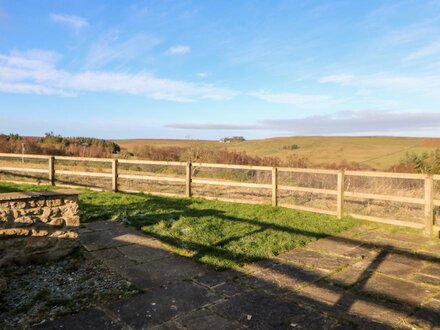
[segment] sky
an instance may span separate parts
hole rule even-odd
[[[0,133],[18,133],[24,135],[42,135],[47,132],[69,136],[89,136],[107,138],[151,138],[216,139],[226,136],[240,135],[248,139],[303,135],[359,135],[440,136],[440,0],[353,1],[215,0],[188,1],[184,0],[128,1],[68,0],[0,0]]]

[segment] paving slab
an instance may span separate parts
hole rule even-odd
[[[282,254],[277,257],[251,263],[239,269],[219,272],[187,258],[174,254],[161,242],[131,227],[113,221],[87,224],[79,238],[92,257],[100,260],[144,291],[137,296],[119,301],[41,325],[40,328],[59,329],[73,324],[75,329],[101,328],[162,329],[243,329],[381,329],[421,327],[434,329],[438,321],[440,298],[440,244],[411,234],[391,233],[382,229],[372,229],[367,226],[351,229],[335,237],[328,237]]]
[[[342,301],[345,296],[355,297],[351,293],[341,288],[334,286],[328,284],[324,282],[320,282],[322,283],[312,284],[304,288],[298,292],[289,295],[289,298],[299,303],[303,303],[314,306],[323,310],[324,306],[333,308],[334,307],[341,304]]]
[[[440,300],[432,300],[422,306],[409,321],[410,324],[424,329],[429,329],[436,330],[440,329]]]
[[[392,233],[388,232],[389,233],[385,233],[381,236],[392,241],[404,242],[408,243],[412,243],[416,245],[428,244],[431,240],[428,238],[423,236],[405,233],[393,232]]]
[[[331,254],[355,258],[361,258],[367,256],[372,252],[369,248],[362,246],[363,243],[358,241],[343,239],[345,238],[335,237],[330,237],[318,240],[307,245],[307,249],[327,254]]]
[[[221,298],[211,291],[196,284],[189,282],[184,282],[175,285],[158,288],[151,290],[132,298],[112,303],[108,305],[104,306],[125,323],[136,329],[140,329],[150,327],[161,324],[182,313],[187,313],[197,308],[200,308]]]
[[[221,314],[230,319],[238,320],[241,323],[251,329],[291,329],[295,327],[307,329],[330,329],[338,324],[336,320],[322,315],[315,311],[279,299],[274,296],[260,292],[248,292],[234,297],[226,301],[212,306],[213,310]],[[311,318],[321,320],[313,324],[309,323]]]
[[[183,326],[176,322],[172,320],[171,320],[156,326],[148,327],[149,329],[156,330],[185,330],[185,328]]]
[[[237,280],[233,281],[230,281],[223,284],[221,284],[212,288],[212,290],[220,295],[228,297],[231,297],[237,295],[254,290],[254,289]]]
[[[325,280],[338,286],[346,287],[355,285],[355,284],[363,281],[367,277],[371,275],[370,266],[371,268],[371,260],[364,260],[357,263],[350,267],[347,267],[338,272],[335,273],[325,279]]]
[[[383,240],[383,235],[387,234],[388,233],[384,230],[379,228],[372,229],[363,227],[366,229],[354,235],[354,239],[368,243],[379,243]]]
[[[88,230],[93,231],[104,231],[112,229],[116,227],[120,227],[123,225],[114,221],[94,221],[96,222],[91,222],[84,225]]]
[[[33,329],[40,329],[53,330],[57,329],[70,330],[89,330],[102,329],[115,330],[124,329],[123,325],[118,324],[117,322],[113,320],[104,312],[98,309],[94,308],[56,320],[51,322],[47,322],[40,325],[34,326]]]
[[[405,241],[395,240],[383,238],[379,238],[376,242],[378,246],[392,250],[406,251],[410,253],[418,250],[422,247],[423,243],[422,242],[418,243],[411,242]]]
[[[126,245],[131,243],[123,241],[118,240],[118,237],[108,231],[93,231],[95,232],[85,233],[79,236],[81,244],[89,251],[94,251],[102,249],[106,249]]]
[[[176,318],[176,322],[180,323],[187,329],[195,330],[216,329],[228,330],[245,329],[243,325],[242,325],[237,322],[231,321],[209,310],[205,309],[201,309],[178,317]]]
[[[395,278],[394,278],[379,274],[375,274],[370,278],[368,279],[366,283],[361,285],[359,289],[367,293],[390,300],[397,301],[404,305],[415,307],[425,300],[439,291],[439,290],[431,287]]]
[[[424,262],[413,255],[407,254],[408,255],[403,254],[393,253],[391,252],[385,256],[384,260],[381,261],[377,268],[377,271],[384,274],[392,275],[402,277],[407,277],[415,273],[422,268]]]
[[[127,278],[138,287],[142,289],[148,289],[186,280],[190,280],[198,275],[200,275],[207,271],[206,267],[187,258],[179,256],[173,255],[172,256],[149,263],[131,265],[122,269],[125,276]]]
[[[436,286],[440,286],[440,277],[436,277],[428,275],[422,274],[417,274],[411,279],[414,281],[418,283],[428,284],[431,285]]]
[[[127,270],[129,267],[133,267],[136,265],[135,263],[124,256],[120,256],[120,257],[113,258],[101,259],[103,263],[107,265],[110,269],[122,275],[125,275]]]
[[[231,281],[236,278],[243,276],[243,274],[234,270],[219,271],[213,270],[207,270],[204,274],[195,278],[194,280],[203,285],[211,288],[224,284],[229,281]]]
[[[322,278],[322,275],[307,269],[302,268],[296,265],[288,263],[278,264],[270,268],[265,269],[259,272],[240,278],[239,281],[249,286],[277,295],[284,295],[316,281]]]
[[[433,263],[431,264],[430,264],[420,270],[420,273],[436,277],[440,277],[440,263]]]
[[[394,305],[390,303],[371,300],[358,299],[353,302],[345,314],[350,318],[353,318],[359,324],[363,325],[363,329],[388,329],[405,328],[403,325],[404,320],[407,315],[407,312],[401,309],[399,305]]]
[[[113,233],[114,239],[120,242],[124,242],[127,244],[134,244],[142,246],[151,247],[156,247],[162,249],[164,248],[164,245],[159,241],[154,238],[147,236],[143,232],[139,231],[134,231],[132,228],[132,231],[127,231],[122,227],[120,232],[116,234]]]
[[[172,252],[156,244],[151,244],[150,246],[134,244],[127,245],[118,247],[118,251],[122,254],[127,258],[138,263],[145,263],[150,262],[168,257],[172,255]]]
[[[102,260],[113,259],[123,257],[123,255],[118,249],[114,248],[107,248],[109,249],[98,250],[92,251],[91,254],[96,258]]]
[[[318,252],[305,249],[296,249],[289,252],[279,255],[278,258],[288,261],[303,265],[307,267],[316,269],[324,273],[328,273],[336,270],[341,267],[348,265],[351,261],[351,259],[346,257],[323,254]]]
[[[313,284],[296,293],[289,296],[289,299],[312,306],[319,310],[328,312],[336,317],[341,317],[364,325],[368,329],[378,329],[392,327],[402,322],[407,314],[401,311],[400,306],[382,301],[373,300],[367,297],[357,295],[347,290],[322,283]]]

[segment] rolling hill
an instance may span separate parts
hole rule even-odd
[[[213,148],[225,148],[229,150],[242,151],[254,156],[274,156],[284,158],[292,154],[296,154],[308,158],[312,163],[317,165],[325,163],[356,162],[368,165],[379,170],[384,170],[397,163],[409,152],[420,153],[433,150],[440,146],[440,138],[387,137],[374,136],[368,137],[338,137],[309,136],[305,137],[283,137],[227,143],[221,143],[217,141],[197,140],[166,140],[144,139],[115,140],[122,148],[132,152],[137,148],[147,145],[157,147],[187,146]],[[300,147],[295,150],[286,150],[285,147],[295,144]]]

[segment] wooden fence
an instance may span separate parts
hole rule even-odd
[[[424,230],[426,236],[432,236],[434,232],[439,230],[439,226],[434,225],[434,206],[440,206],[440,200],[434,200],[434,181],[440,181],[440,175],[411,174],[369,171],[352,171],[300,168],[296,168],[222,164],[160,161],[125,159],[115,159],[57,156],[10,154],[0,153],[0,158],[37,159],[47,161],[47,168],[36,168],[0,166],[0,173],[37,173],[46,175],[51,185],[67,186],[57,183],[57,175],[79,176],[111,179],[113,191],[121,190],[118,183],[119,179],[177,182],[185,185],[185,194],[180,196],[191,197],[193,184],[197,184],[262,189],[271,191],[272,205],[314,212],[334,215],[341,219],[345,214],[364,220],[414,228]],[[349,198],[363,198],[373,200],[407,203],[421,205],[424,209],[424,216],[423,223],[420,223],[344,212],[344,203]],[[420,198],[349,191],[345,189],[345,181],[348,176],[424,180],[424,198]],[[255,183],[197,178],[192,177],[193,167],[202,168],[234,169],[264,171],[271,172],[271,183]],[[312,193],[317,194],[332,195],[336,197],[336,209],[332,211],[312,207],[279,203],[279,191],[287,191]],[[336,175],[336,189],[327,189],[277,184],[280,172]],[[119,164],[174,166],[185,168],[186,177],[176,177],[164,175],[139,175],[118,173]],[[59,170],[55,168],[55,161],[98,162],[111,164],[111,173]],[[249,203],[249,200],[214,198],[220,200]],[[158,193],[153,191],[144,191],[122,190],[128,192],[137,192]],[[264,203],[259,201],[253,201],[253,203]],[[201,196],[209,199],[213,197]]]

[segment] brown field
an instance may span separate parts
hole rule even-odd
[[[440,138],[387,137],[284,137],[228,143],[221,143],[217,141],[197,140],[164,140],[146,139],[114,140],[124,149],[131,152],[144,146],[161,147],[180,147],[225,148],[231,151],[246,152],[250,156],[271,157],[277,157],[284,159],[293,154],[308,158],[312,165],[319,166],[326,164],[346,162],[355,162],[366,165],[378,170],[385,170],[398,163],[409,152],[419,153],[428,152],[440,147]],[[299,150],[287,150],[283,147],[297,143]]]

